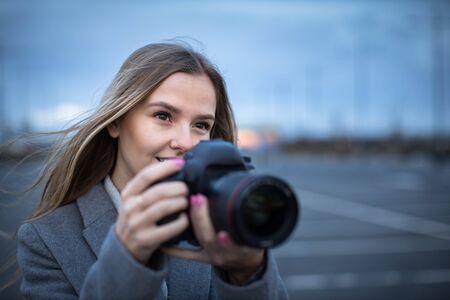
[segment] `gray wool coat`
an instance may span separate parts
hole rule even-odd
[[[21,286],[22,295],[28,299],[166,299],[167,293],[169,299],[246,299],[288,299],[287,293],[277,270],[276,264],[271,254],[267,254],[265,271],[261,278],[245,286],[234,286],[226,283],[215,268],[210,265],[161,255],[158,265],[150,267],[142,265],[135,261],[117,238],[114,228],[117,217],[117,211],[101,183],[76,201],[59,208],[52,213],[35,221],[23,224],[18,231],[18,250],[17,259],[23,275]],[[163,287],[167,287],[165,294]]]

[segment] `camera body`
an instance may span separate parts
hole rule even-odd
[[[202,141],[185,154],[185,166],[178,172],[160,181],[180,181],[185,182],[189,190],[189,196],[200,193],[207,196],[211,220],[216,231],[226,230],[235,242],[253,247],[262,248],[272,247],[284,241],[294,228],[297,222],[298,214],[298,205],[296,197],[293,191],[286,182],[276,177],[265,175],[259,175],[252,172],[254,168],[249,157],[242,156],[239,150],[231,143],[220,140]],[[190,225],[189,228],[175,238],[169,241],[168,244],[174,244],[184,239],[193,244],[198,244],[193,230]],[[158,224],[163,224],[175,219],[179,214],[173,214],[160,220]]]

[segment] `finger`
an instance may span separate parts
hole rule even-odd
[[[128,200],[121,203],[121,208],[127,216],[131,216],[140,211],[144,210],[158,201],[167,199],[168,198],[178,198],[181,196],[185,199],[186,204],[188,200],[184,197],[188,194],[188,189],[186,184],[182,182],[164,182],[166,183],[161,183],[154,186],[145,191],[144,193],[137,196],[131,196]]]
[[[189,226],[189,221],[188,217],[186,213],[181,213],[176,220],[162,225],[150,228],[143,233],[142,238],[146,240],[150,243],[159,245],[177,236],[183,232]]]
[[[221,231],[217,233],[216,237],[222,247],[229,248],[235,247],[236,246],[229,235],[226,231]]]
[[[209,209],[207,199],[204,195],[199,194],[191,196],[190,202],[191,206],[190,212],[192,225],[195,235],[202,246],[209,247],[215,243],[216,243],[216,234],[209,215]]]
[[[150,165],[145,167],[140,171],[128,182],[124,188],[121,193],[121,197],[124,202],[128,197],[139,194],[150,185],[155,182],[181,169],[184,164],[184,160],[180,159],[175,159],[152,165]]]
[[[219,231],[216,236],[217,239],[222,247],[228,248],[231,249],[236,249],[245,250],[254,249],[237,243],[232,239],[232,238],[230,234],[226,231]]]
[[[161,251],[167,254],[178,258],[183,259],[193,260],[201,262],[207,263],[211,262],[208,256],[204,250],[197,251],[191,250],[183,249],[172,247],[163,247],[162,246]]]
[[[189,191],[187,185],[183,182],[162,182],[164,183],[159,183],[153,186],[146,190],[142,194],[142,207],[145,208],[152,205],[158,201],[169,198],[180,197],[186,197]]]
[[[152,205],[148,207],[143,211],[135,215],[130,221],[130,226],[133,226],[133,228],[140,228],[149,224],[155,224],[156,222],[169,215],[175,213],[188,209],[188,203],[186,198],[182,197],[175,198],[165,199]]]
[[[221,231],[216,234],[217,239],[222,247],[225,248],[230,249],[230,251],[239,251],[243,253],[245,253],[257,251],[262,250],[258,248],[254,248],[236,243],[228,232],[224,231]]]

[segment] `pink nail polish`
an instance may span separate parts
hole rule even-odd
[[[189,198],[189,201],[190,205],[194,206],[195,200],[196,202],[195,198],[196,196],[195,195],[191,195]]]
[[[184,165],[185,163],[184,159],[178,158],[171,160],[172,161],[178,166],[180,167]]]
[[[218,239],[223,243],[227,243],[229,241],[229,237],[228,234],[224,231],[220,231],[218,234]]]
[[[193,195],[191,198],[191,205],[196,206],[194,207],[199,207],[203,205],[204,201],[204,198],[202,196],[198,195]]]

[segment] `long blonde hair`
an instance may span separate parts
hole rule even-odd
[[[185,44],[173,43],[159,43],[147,45],[137,50],[128,57],[106,91],[99,106],[91,115],[68,128],[57,132],[62,135],[60,141],[54,145],[40,174],[33,187],[47,179],[41,200],[31,219],[36,219],[46,215],[58,208],[74,201],[103,179],[113,169],[117,152],[117,140],[110,137],[105,127],[125,114],[156,89],[167,77],[176,72],[183,72],[191,74],[206,74],[212,81],[216,96],[216,120],[211,133],[211,138],[220,138],[236,144],[236,127],[224,80],[215,66],[204,56]]]

